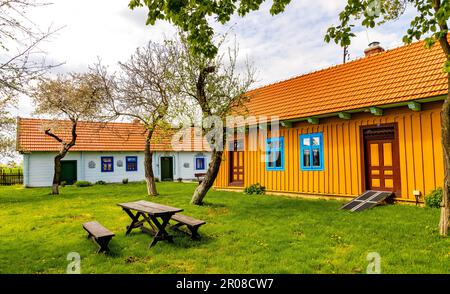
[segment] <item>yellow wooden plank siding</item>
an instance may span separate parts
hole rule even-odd
[[[413,190],[419,190],[423,196],[437,187],[442,186],[444,176],[440,126],[440,119],[441,102],[422,104],[422,111],[414,112],[404,107],[385,109],[383,117],[374,116],[368,113],[354,114],[350,120],[343,120],[336,117],[321,119],[319,125],[312,125],[305,122],[295,123],[292,128],[280,128],[280,136],[284,138],[284,171],[267,171],[264,159],[266,154],[258,143],[258,151],[245,151],[244,186],[248,186],[255,183],[260,183],[270,192],[306,194],[330,196],[355,196],[363,192],[362,187],[363,172],[361,164],[361,141],[360,126],[397,123],[401,190],[400,200],[415,201]],[[324,159],[324,171],[300,171],[300,134],[323,132]],[[229,180],[229,170],[228,153],[225,152],[220,171],[215,183],[216,188],[228,188]],[[385,160],[390,160],[394,154],[388,154]],[[259,138],[265,141],[264,137],[260,135]]]

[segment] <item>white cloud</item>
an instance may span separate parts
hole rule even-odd
[[[269,12],[269,3],[264,3],[259,11],[250,13],[246,18],[234,17],[227,26],[214,25],[218,32],[223,32],[232,28],[236,34],[241,53],[248,56],[254,63],[259,73],[259,86],[340,63],[342,59],[342,49],[337,45],[324,43],[323,38],[327,28],[338,21],[338,14],[345,4],[345,0],[292,0],[284,13],[272,17]],[[43,28],[50,26],[57,27],[66,26],[51,41],[40,46],[48,53],[50,60],[66,63],[57,71],[83,71],[99,57],[107,64],[113,66],[120,60],[127,59],[134,51],[136,47],[141,46],[150,40],[161,41],[165,36],[172,37],[176,30],[167,22],[158,22],[156,26],[145,26],[146,14],[145,8],[132,11],[127,7],[129,0],[80,0],[74,1],[54,0],[53,5],[42,7],[31,13],[30,17]],[[364,29],[357,28],[357,35],[350,49],[351,58],[362,57],[364,49],[370,41],[380,41],[383,46],[390,48],[401,45],[401,38],[406,29],[409,12],[406,16],[397,21],[374,30],[368,30],[369,40]],[[28,98],[21,98],[18,114],[28,117],[33,109]]]

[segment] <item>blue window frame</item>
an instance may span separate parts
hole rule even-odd
[[[138,160],[137,156],[126,156],[126,171],[137,171],[138,169]]]
[[[101,157],[101,172],[113,172],[114,170],[114,158],[112,157]]]
[[[300,146],[301,144],[300,152],[301,170],[306,171],[324,171],[323,148],[323,133],[313,133],[311,134],[300,135]]]
[[[205,168],[205,158],[203,157],[196,157],[195,160],[195,169],[198,170],[204,170]]]
[[[266,142],[266,169],[269,171],[280,171],[284,170],[284,140],[283,136],[278,138],[268,138]]]

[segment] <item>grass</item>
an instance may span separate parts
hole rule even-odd
[[[361,213],[351,213],[338,210],[343,202],[335,201],[294,199],[277,196],[248,196],[240,193],[212,191],[207,196],[205,205],[200,207],[189,205],[189,199],[196,185],[188,183],[157,183],[161,195],[151,201],[184,208],[186,214],[208,221],[200,230],[203,237],[201,241],[192,241],[183,234],[174,233],[174,244],[161,242],[151,249],[147,248],[151,238],[139,231],[125,238],[125,227],[131,220],[115,203],[145,199],[145,185],[131,184],[98,185],[84,188],[70,187],[61,188],[61,196],[50,196],[48,188],[24,189],[18,186],[0,187],[0,273],[65,273],[68,263],[66,259],[69,252],[78,252],[81,256],[81,273],[365,273],[368,262],[366,258],[369,252],[378,252],[381,256],[381,269],[383,273],[450,273],[450,238],[439,237],[437,227],[439,216],[439,210],[398,205],[381,206]],[[81,224],[94,218],[117,234],[110,244],[112,252],[108,255],[95,253],[96,246],[87,239]]]

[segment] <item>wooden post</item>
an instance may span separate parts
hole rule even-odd
[[[312,117],[307,119],[308,123],[317,125],[318,123],[319,125],[319,120],[318,118],[314,118]]]
[[[412,101],[408,103],[408,107],[410,110],[417,111],[421,111],[421,104],[413,101]]]
[[[370,110],[371,113],[376,116],[382,116],[383,114],[383,109],[376,107],[371,107]]]
[[[351,114],[349,113],[344,112],[340,112],[339,111],[338,116],[340,119],[349,120],[351,119]]]

